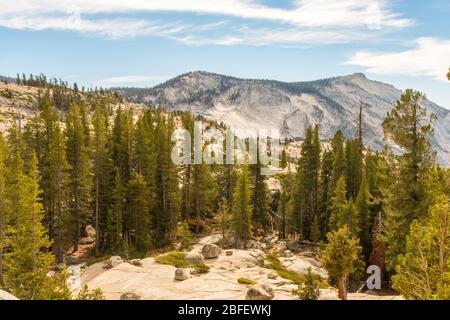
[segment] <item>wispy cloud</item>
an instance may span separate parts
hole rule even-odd
[[[158,76],[136,75],[127,75],[125,76],[120,76],[103,79],[96,82],[96,84],[100,85],[111,86],[116,85],[137,84],[152,83],[166,80],[172,77],[168,76]]]
[[[380,75],[397,75],[420,76],[426,76],[431,77],[437,80],[447,81],[446,75],[450,66],[450,40],[446,40],[435,38],[419,38],[414,41],[415,47],[404,51],[387,53],[388,52],[365,52],[363,51],[355,53],[345,64],[362,66],[366,68],[367,72]]]
[[[74,31],[111,38],[118,38],[142,36],[163,36],[189,44],[210,43],[226,45],[239,44],[305,43],[354,41],[363,33],[367,35],[370,30],[387,30],[406,27],[413,22],[409,19],[403,18],[399,13],[395,13],[387,0],[292,0],[292,5],[290,9],[266,5],[256,0],[126,0],[62,0],[58,1],[50,0],[0,0],[0,26],[9,28],[39,30],[49,29]],[[155,20],[143,18],[129,18],[129,14],[138,13],[192,13],[215,17],[220,21],[205,24],[179,21]],[[266,22],[276,26],[269,29],[256,28],[252,30],[243,30],[240,25],[249,20],[256,22]],[[219,20],[224,17],[238,18],[233,25]],[[208,31],[215,30],[225,28],[225,34],[207,35]]]

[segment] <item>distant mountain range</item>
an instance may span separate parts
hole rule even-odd
[[[16,81],[16,79],[14,78],[0,75],[0,81],[5,81],[5,80],[9,83],[15,83]]]
[[[227,124],[235,128],[250,128],[263,129],[278,128],[284,137],[293,138],[302,138],[309,124],[319,124],[321,128],[321,138],[327,140],[340,128],[348,139],[357,135],[358,116],[361,103],[363,103],[364,126],[363,127],[365,143],[378,150],[383,147],[383,137],[381,124],[386,114],[401,96],[402,91],[391,85],[367,79],[365,75],[360,73],[315,81],[290,83],[268,80],[250,80],[198,71],[181,75],[152,88],[118,88],[117,90],[124,98],[154,106],[159,105],[168,111],[189,110],[198,115]],[[450,111],[426,99],[421,104],[439,117],[434,124],[435,132],[432,143],[438,155],[438,160],[442,165],[450,166]]]

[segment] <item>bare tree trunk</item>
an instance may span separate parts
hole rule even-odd
[[[346,277],[342,277],[338,279],[338,298],[342,300],[347,300],[347,291],[345,281],[346,283]]]

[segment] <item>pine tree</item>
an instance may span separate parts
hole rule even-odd
[[[46,213],[46,220],[49,230],[50,239],[53,240],[53,250],[56,255],[58,264],[62,262],[66,244],[69,239],[68,230],[68,208],[69,196],[68,192],[69,174],[70,167],[67,161],[63,133],[59,121],[60,116],[55,107],[51,105],[47,98],[42,101],[42,110],[40,115],[43,123],[43,147],[41,169],[42,167],[42,180],[41,185],[43,192],[43,202]]]
[[[368,259],[370,254],[371,248],[371,221],[373,221],[370,208],[371,204],[371,198],[367,181],[366,175],[364,172],[357,197],[355,201],[355,205],[357,210],[359,225],[360,232],[359,236],[363,250],[364,256]]]
[[[282,150],[281,155],[280,166],[283,170],[284,169],[287,167],[288,161],[286,149],[286,145]]]
[[[44,213],[42,205],[40,201],[39,178],[37,166],[37,160],[34,156],[30,165],[30,171],[27,177],[22,171],[17,178],[18,183],[15,187],[18,194],[19,200],[14,207],[15,215],[17,218],[17,223],[10,242],[10,250],[6,257],[5,262],[7,269],[5,276],[7,284],[13,294],[22,299],[45,299],[61,290],[66,290],[66,288],[59,288],[51,285],[52,279],[47,276],[50,265],[53,261],[54,257],[49,251],[51,243],[42,222],[44,217]]]
[[[3,258],[5,250],[5,236],[7,223],[10,209],[7,188],[7,160],[9,151],[6,142],[3,137],[2,133],[0,133],[0,288],[5,286],[3,275]]]
[[[219,206],[217,214],[217,218],[222,238],[221,242],[222,248],[224,248],[226,243],[226,236],[230,228],[231,219],[231,215],[227,199],[223,196],[219,203]]]
[[[181,203],[181,214],[183,219],[187,221],[191,220],[192,202],[192,179],[193,163],[184,163],[182,172]],[[189,132],[191,139],[190,144],[191,150],[185,152],[190,152],[190,162],[192,162],[192,156],[194,149],[192,138],[194,134],[194,122],[195,120],[192,114],[188,112],[186,112],[181,115],[181,119],[183,128]]]
[[[333,165],[330,190],[331,188],[332,192],[336,187],[337,183],[341,176],[345,176],[347,169],[346,170],[347,161],[345,156],[344,141],[344,137],[341,131],[337,131],[334,137],[333,137],[331,145],[332,145],[333,161]]]
[[[287,228],[286,221],[288,217],[288,206],[289,198],[287,184],[283,179],[282,183],[280,197],[278,208],[278,213],[281,218],[281,220],[279,224],[279,238],[282,240],[286,239],[287,235]]]
[[[450,200],[448,196],[444,195],[438,196],[434,205],[430,208],[429,217],[425,223],[421,223],[415,219],[411,224],[410,232],[407,238],[405,254],[400,256],[398,264],[396,267],[397,274],[392,277],[393,287],[401,293],[406,299],[450,299],[450,285],[450,267],[448,263],[450,256]]]
[[[129,182],[127,186],[126,209],[130,222],[132,232],[131,235],[131,244],[139,252],[143,253],[150,248],[151,243],[150,226],[150,220],[148,196],[148,190],[144,180],[143,176],[139,174],[135,174],[133,178]]]
[[[358,257],[361,251],[358,240],[353,238],[350,231],[347,226],[344,226],[333,232],[327,234],[328,243],[323,253],[322,259],[323,259],[325,268],[328,272],[330,276],[336,278],[338,281],[338,295],[340,299],[345,300],[347,299],[347,293],[346,282],[349,275],[356,271],[359,258]]]
[[[379,267],[383,275],[386,269],[385,262],[385,245],[383,241],[384,229],[384,225],[382,212],[380,210],[376,216],[373,226],[372,231],[372,250],[368,261],[371,265],[375,265]]]
[[[37,158],[39,163],[39,168],[42,172],[44,161],[43,162],[44,147],[43,149],[44,140],[43,131],[44,133],[42,117],[41,118],[37,110],[32,118],[28,120],[24,128],[23,138],[25,146],[23,154],[23,158],[25,162],[25,167],[27,172],[29,170],[28,165],[31,161],[32,156],[34,153]]]
[[[322,157],[319,184],[319,213],[321,214],[320,225],[321,234],[325,235],[328,231],[329,211],[331,195],[331,182],[333,163],[333,154],[331,151],[325,150]]]
[[[196,164],[192,166],[192,172],[191,209],[195,216],[196,221],[195,222],[196,227],[194,231],[198,234],[200,231],[200,227],[203,221],[206,217],[211,216],[214,203],[213,202],[217,195],[216,191],[217,191],[213,177],[212,177],[210,169],[208,165],[204,163],[200,164]]]
[[[171,138],[174,124],[172,116],[166,117],[162,114],[157,114],[155,133],[156,162],[155,185],[159,187],[156,190],[156,203],[154,208],[152,221],[153,225],[152,229],[155,230],[155,242],[156,246],[160,246],[164,245],[174,238],[176,234],[176,224],[180,214],[180,195],[178,183],[178,171],[171,159],[171,152],[173,145]]]
[[[345,146],[345,151],[347,163],[346,168],[346,180],[347,186],[348,196],[354,199],[356,198],[359,190],[362,176],[363,169],[361,147],[360,141],[356,139],[348,141]]]
[[[110,155],[108,141],[108,116],[104,104],[97,102],[93,119],[94,133],[93,149],[94,165],[95,215],[96,243],[96,254],[97,256],[104,247],[104,243],[106,239],[105,234],[105,230],[106,222],[111,201],[111,186],[113,167]]]
[[[132,156],[133,128],[132,110],[131,109],[124,111],[119,107],[117,111],[112,132],[112,157],[115,167],[119,168],[124,183],[127,183],[131,177],[132,169]]]
[[[235,166],[230,164],[224,164],[222,165],[218,165],[217,185],[218,187],[218,198],[220,199],[225,198],[227,202],[228,207],[231,207],[233,203],[233,193],[235,189],[237,177],[236,173]]]
[[[267,186],[265,180],[265,176],[261,172],[263,167],[261,163],[259,154],[260,148],[260,143],[259,138],[256,140],[257,146],[256,150],[257,154],[256,164],[250,166],[250,170],[252,175],[252,180],[253,180],[251,201],[252,213],[252,220],[253,228],[255,232],[259,229],[268,230],[270,225],[269,216],[269,211],[270,197]]]
[[[179,236],[181,240],[180,245],[180,249],[183,250],[188,250],[188,251],[192,249],[192,240],[191,233],[189,229],[189,225],[185,222],[182,222],[179,227],[178,230],[178,236]]]
[[[431,125],[434,116],[428,116],[426,109],[420,106],[423,95],[412,90],[406,90],[394,108],[387,115],[383,123],[383,128],[386,139],[390,139],[404,150],[403,154],[398,156],[397,167],[392,166],[390,170],[395,170],[395,183],[391,183],[389,197],[385,205],[386,219],[386,256],[389,270],[393,270],[397,260],[397,256],[405,252],[406,240],[410,223],[415,219],[421,219],[427,210],[426,205],[425,181],[431,168],[434,164],[434,154],[431,150],[429,141],[433,133]]]
[[[118,250],[123,247],[123,226],[125,217],[129,219],[125,212],[126,197],[125,193],[126,191],[122,181],[120,171],[116,168],[115,180],[114,187],[112,195],[112,200],[110,208],[108,212],[105,231],[106,235],[106,249]],[[127,226],[132,224],[128,221],[126,221]]]
[[[78,105],[72,104],[67,115],[65,132],[66,138],[66,151],[68,162],[70,166],[69,175],[69,200],[70,198],[69,208],[71,223],[71,238],[74,246],[73,251],[76,252],[78,248],[78,242],[90,216],[91,194],[91,171],[88,150],[86,146],[85,130]]]
[[[244,246],[246,241],[250,239],[251,235],[251,223],[252,219],[251,216],[252,212],[250,203],[251,201],[251,195],[248,170],[247,165],[242,165],[242,171],[239,176],[238,179],[233,198],[235,199],[232,209],[233,219],[233,226],[235,237],[237,247]]]
[[[346,196],[347,191],[346,188],[345,177],[341,176],[333,193],[330,204],[330,210],[331,212],[329,222],[329,229],[333,231],[337,230],[344,225],[344,218],[348,204]]]
[[[319,228],[318,216],[316,214],[313,218],[311,226],[311,233],[310,238],[313,243],[318,243],[320,239],[321,236]]]
[[[302,145],[301,154],[297,171],[297,176],[296,187],[294,188],[293,201],[293,214],[296,216],[297,224],[302,233],[301,237],[310,238],[310,228],[314,216],[319,215],[319,184],[320,156],[321,150],[319,136],[319,128],[317,125],[313,130],[313,126],[309,126],[306,132],[305,138]]]

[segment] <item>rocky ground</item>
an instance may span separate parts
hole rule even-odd
[[[310,249],[300,247],[294,248],[289,244],[292,249],[296,249],[294,253],[286,248],[286,243],[275,239],[250,243],[251,248],[244,250],[235,249],[219,250],[211,254],[209,249],[205,251],[204,247],[220,242],[220,238],[217,234],[201,238],[187,256],[191,259],[200,259],[211,268],[207,274],[191,274],[191,269],[177,269],[176,267],[159,263],[152,257],[140,260],[124,261],[119,257],[113,257],[106,261],[97,263],[88,267],[78,264],[69,267],[70,279],[70,285],[76,292],[82,285],[87,284],[90,289],[100,288],[107,299],[161,299],[184,300],[207,299],[267,299],[284,300],[299,299],[291,293],[293,289],[297,289],[297,285],[288,280],[281,277],[273,270],[269,268],[265,256],[269,246],[273,252],[285,252],[280,260],[284,266],[303,275],[309,267],[325,279],[327,275],[326,271],[321,268],[318,260]],[[401,299],[401,296],[385,295],[379,295],[373,291],[366,293],[350,293],[348,298],[354,300],[362,300]],[[320,289],[320,299],[326,300],[337,299],[337,291],[332,288]],[[244,278],[254,281],[257,285],[237,283],[239,278]],[[208,259],[202,256],[217,256]]]

